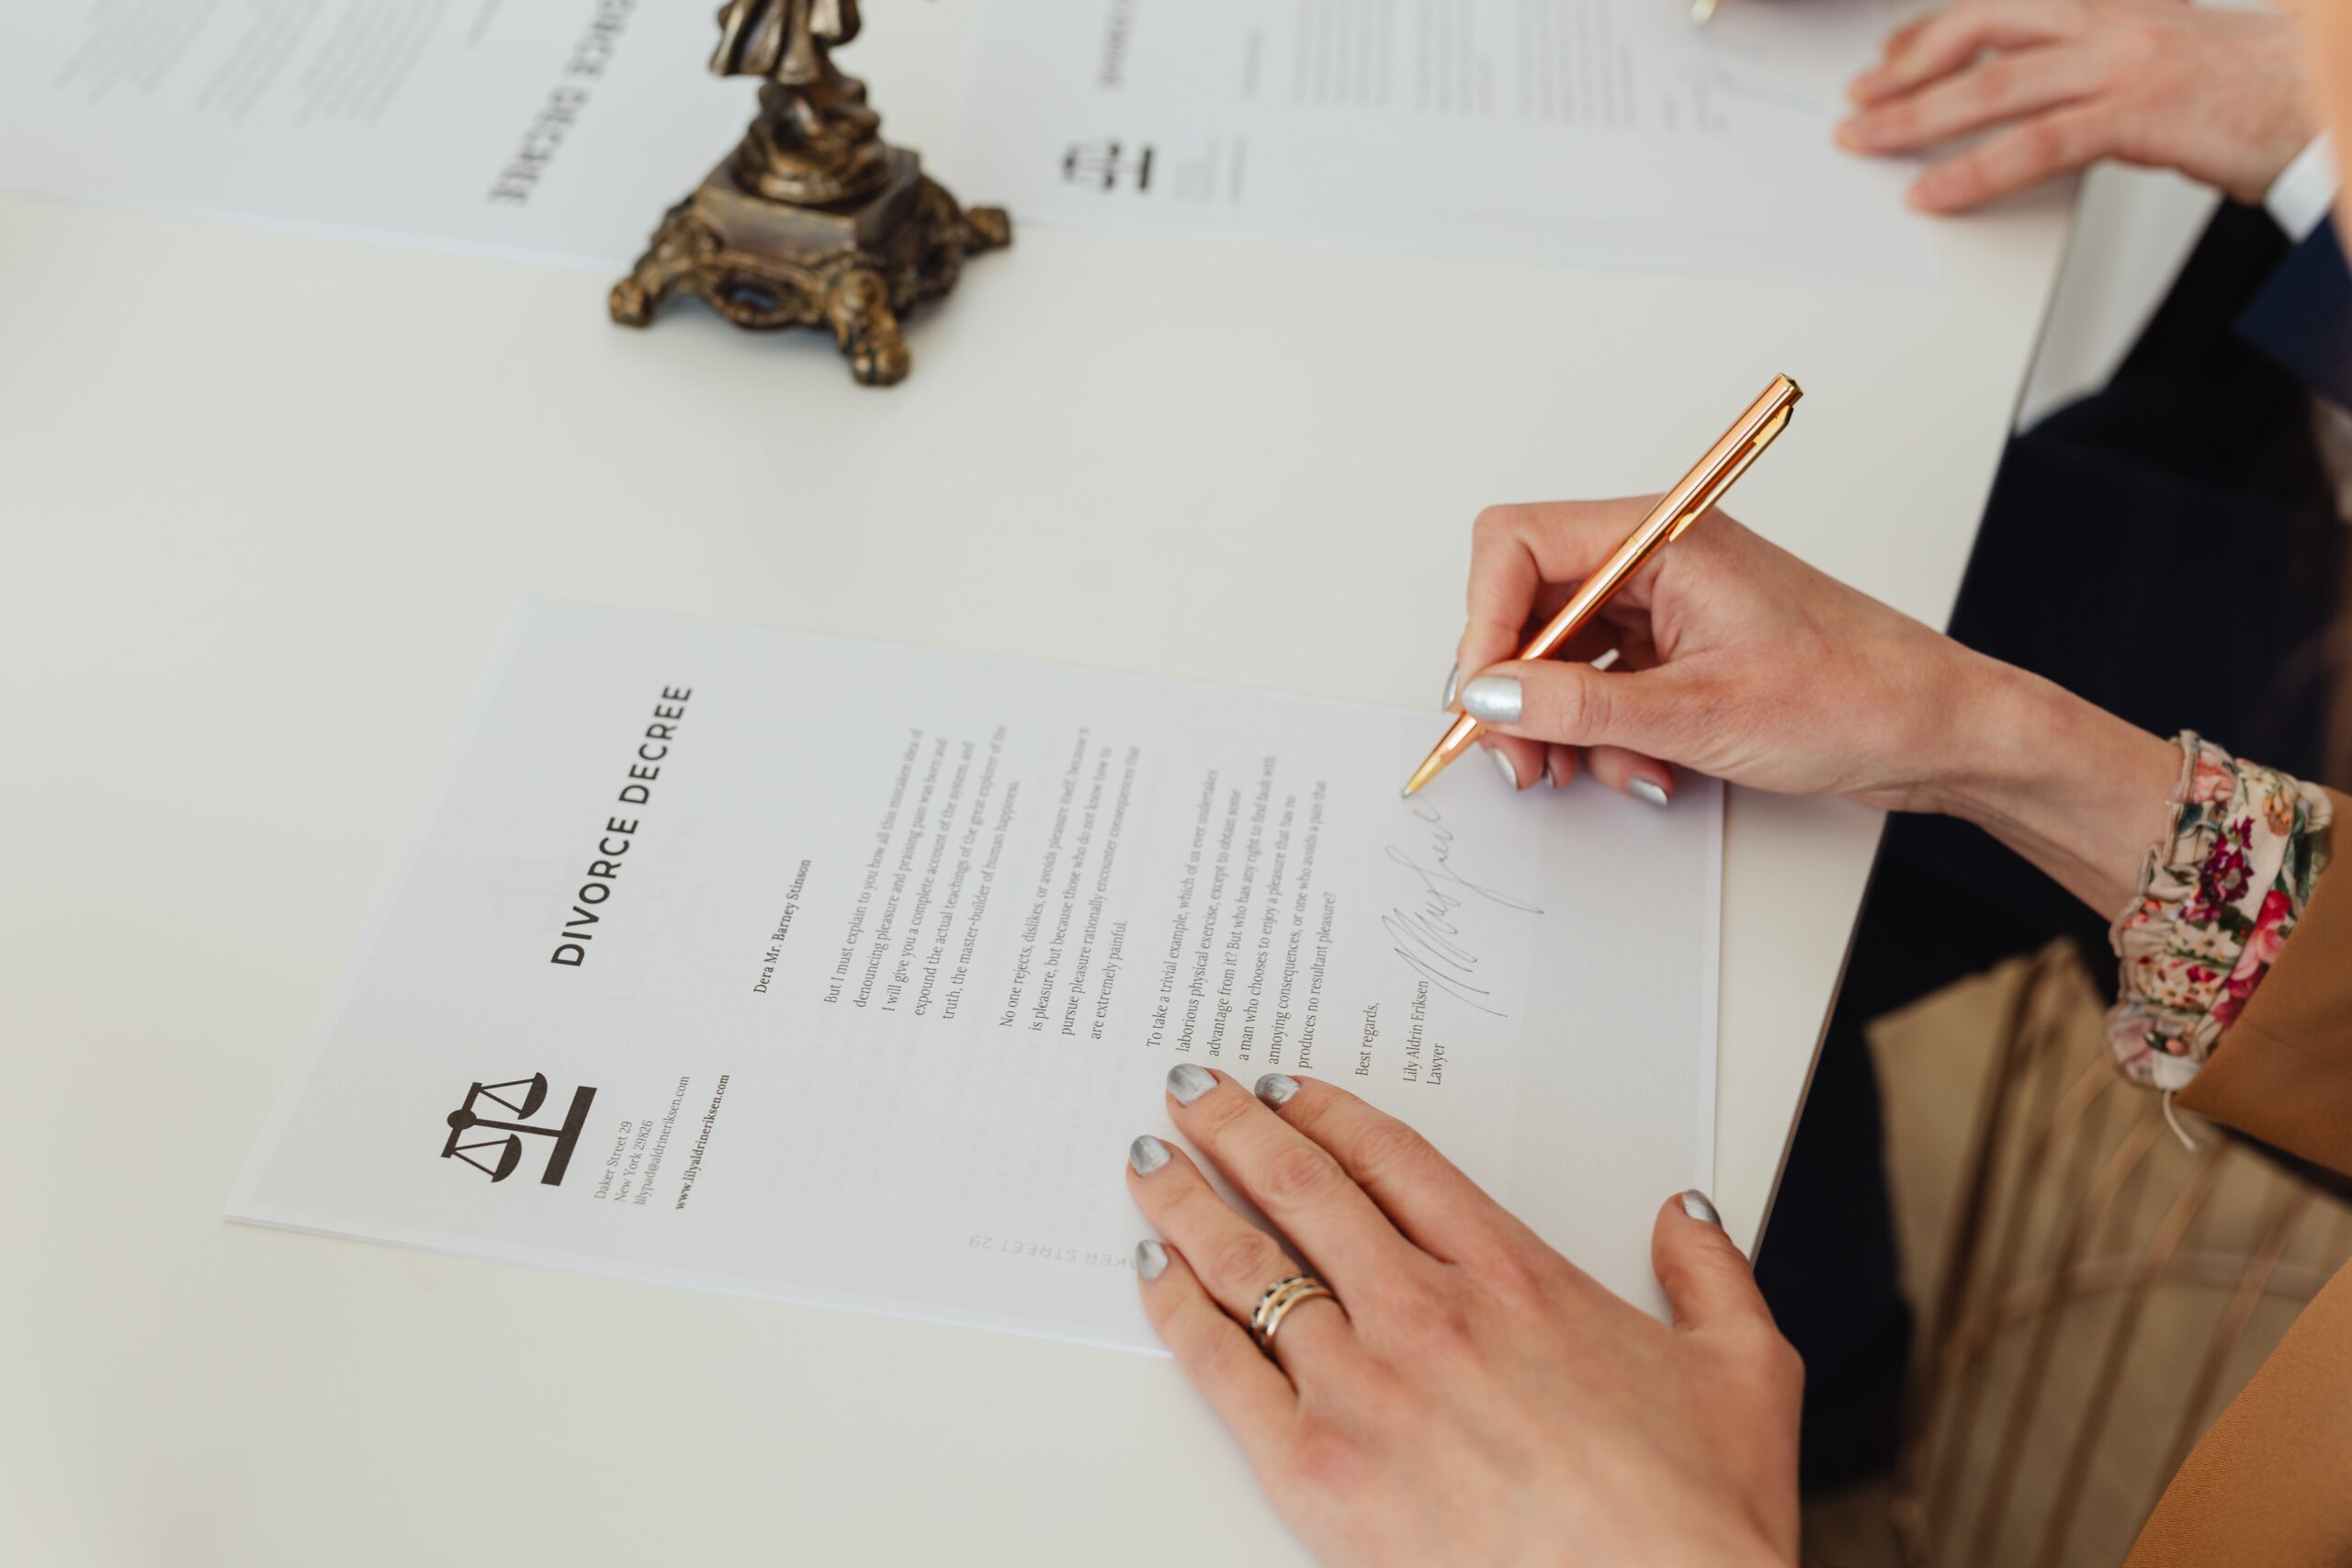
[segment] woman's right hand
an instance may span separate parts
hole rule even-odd
[[[1577,660],[1513,662],[1515,651],[1641,521],[1657,498],[1490,507],[1475,526],[1465,629],[1459,645],[1463,709],[1500,729],[1488,742],[1508,754],[1522,784],[1558,767],[1539,744],[1621,748],[1634,759],[1623,769],[1596,761],[1605,783],[1658,774],[1647,758],[1683,764],[1736,783],[1782,793],[1842,795],[1899,809],[1925,806],[1951,767],[1943,756],[1951,715],[1971,699],[1990,664],[1928,627],[1827,576],[1719,513],[1703,517],[1609,601],[1586,657],[1613,644],[1621,660],[1607,674]]]
[[[1775,793],[1842,795],[1883,807],[1958,814],[1986,827],[2098,908],[2120,908],[2165,818],[2165,798],[2179,770],[2178,750],[2022,671],[1980,655],[1820,571],[1720,513],[1706,515],[1634,577],[1564,660],[1516,662],[1513,653],[1645,516],[1655,498],[1491,507],[1476,525],[1460,668],[1459,706],[1490,726],[1486,743],[1506,757],[1516,784],[1566,783],[1584,748],[1602,782],[1654,797],[1637,780],[1670,791],[1669,762]],[[1584,662],[1613,644],[1621,658],[1607,673]]]

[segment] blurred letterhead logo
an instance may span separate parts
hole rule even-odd
[[[483,1172],[493,1183],[505,1180],[524,1162],[526,1134],[550,1141],[538,1146],[547,1156],[538,1180],[546,1186],[560,1185],[597,1090],[586,1085],[576,1089],[560,1125],[534,1124],[532,1120],[547,1100],[549,1085],[545,1074],[534,1074],[531,1077],[487,1084],[476,1081],[469,1089],[460,1106],[446,1118],[450,1131],[441,1157],[459,1159]],[[512,1114],[513,1120],[494,1119],[479,1108],[483,1100]],[[520,1100],[507,1097],[519,1089]]]
[[[1149,191],[1154,165],[1154,151],[1151,145],[1129,143],[1114,137],[1069,143],[1062,158],[1062,177],[1066,183],[1105,192],[1116,190],[1124,182],[1139,193]]]

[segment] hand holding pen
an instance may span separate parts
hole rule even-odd
[[[1778,375],[1670,491],[1657,500],[1613,548],[1591,564],[1518,651],[1521,661],[1544,661],[1575,649],[1616,596],[1642,573],[1653,557],[1683,536],[1712,509],[1786,427],[1803,391],[1789,377]],[[1464,712],[1409,777],[1401,792],[1408,797],[1428,784],[1480,739],[1484,719],[1464,693]],[[1516,786],[1521,780],[1507,752],[1494,751],[1498,763]],[[1453,706],[1459,666],[1448,681],[1445,705]],[[1660,806],[1666,802],[1654,782],[1647,794]],[[1478,602],[1473,594],[1474,625]]]
[[[1653,506],[1654,497],[1492,508],[1478,520],[1468,581],[1469,620],[1460,643],[1459,705],[1483,723],[1480,741],[1518,789],[1573,778],[1580,751],[1601,784],[1657,801],[1671,791],[1674,765],[1776,793],[1846,795],[1894,809],[1947,809],[1950,787],[1985,767],[1984,736],[2004,733],[2020,682],[2040,687],[1796,558],[1718,512],[1654,559],[1610,600],[1572,657],[1528,661],[1514,658],[1527,626],[1564,602]],[[1614,642],[1622,660],[1605,674],[1575,657]]]

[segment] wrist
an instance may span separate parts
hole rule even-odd
[[[1928,798],[1931,807],[1984,829],[2105,915],[2119,911],[2136,886],[2149,849],[2164,833],[2181,765],[2178,747],[2024,671],[1972,653],[1946,735],[1951,750]]]
[[[2290,143],[2284,141],[2267,149],[2261,156],[2249,162],[2234,181],[2218,179],[2215,183],[2223,196],[2241,205],[2270,211],[2275,219],[2278,217],[2273,197],[2278,193],[2280,183],[2315,144],[2321,142],[2321,130],[2315,127]],[[2301,239],[2301,233],[2290,234],[2291,238]]]

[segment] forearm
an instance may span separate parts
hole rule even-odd
[[[2165,833],[2171,813],[2169,798],[2182,773],[2180,746],[2130,724],[2036,676],[1972,653],[1949,734],[1951,752],[1928,804],[1982,827],[2104,917],[2120,913],[2136,889],[2150,849]]]

